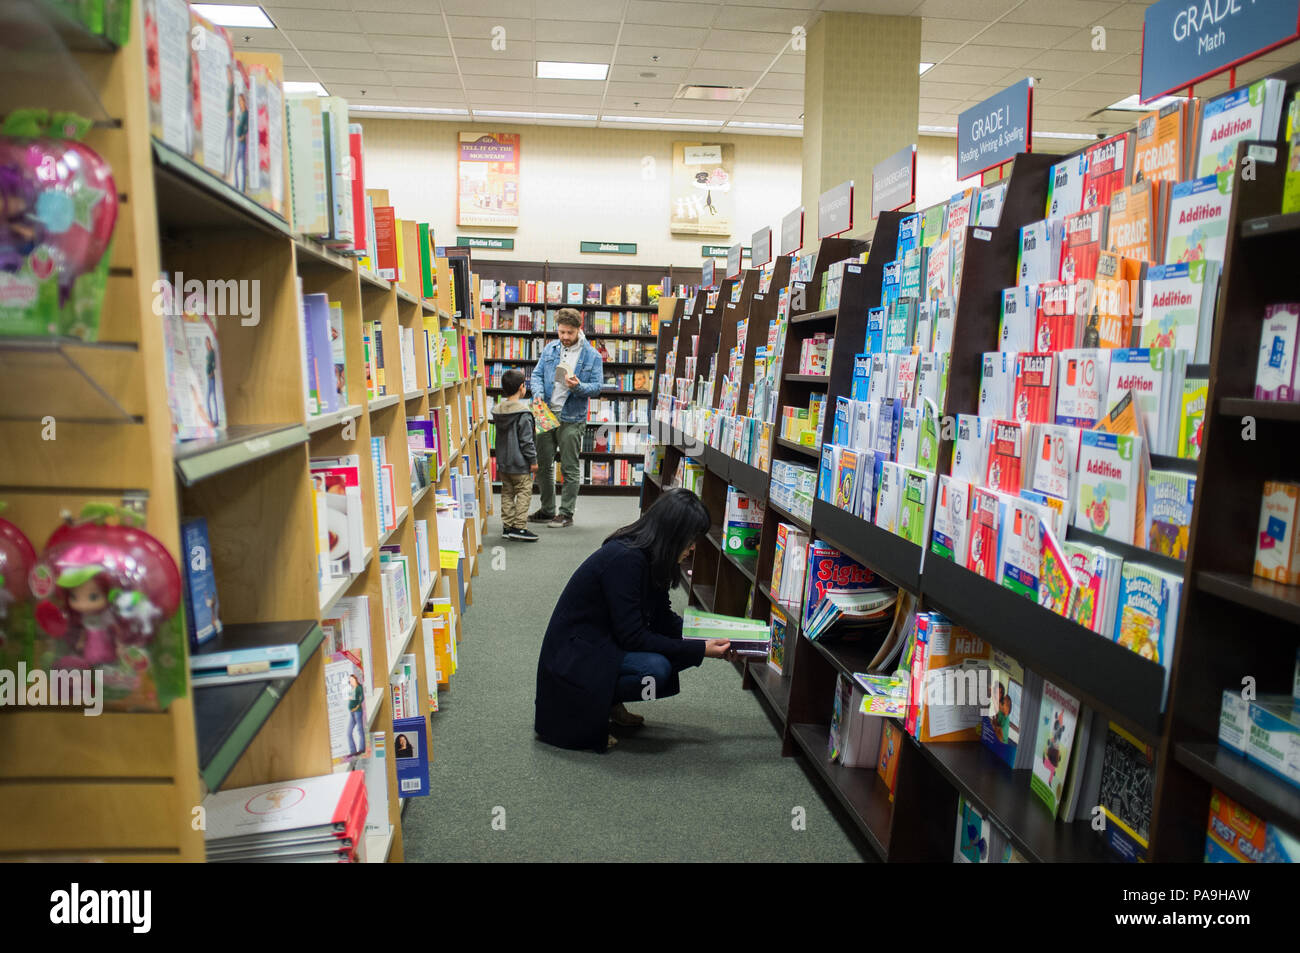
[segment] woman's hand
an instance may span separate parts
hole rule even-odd
[[[715,658],[719,659],[726,658],[730,651],[730,644],[729,640],[721,639],[708,639],[705,645],[705,656],[709,658]]]

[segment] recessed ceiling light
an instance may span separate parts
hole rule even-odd
[[[1044,132],[1035,130],[1032,134],[1034,138],[1062,139],[1073,140],[1094,140],[1098,137],[1093,134],[1088,134],[1057,132]]]
[[[948,135],[955,135],[957,131],[957,127],[952,127],[929,125],[918,125],[918,132],[925,133]]]
[[[682,84],[678,88],[674,98],[717,101],[742,101],[750,90],[744,87],[716,85]]]
[[[217,25],[228,27],[275,29],[275,25],[261,6],[249,6],[245,5],[193,3],[193,9]]]
[[[935,65],[934,63],[930,62],[921,62],[919,65],[919,75],[925,73]]]
[[[365,112],[370,113],[435,115],[446,115],[465,116],[469,114],[467,109],[423,107],[388,106],[349,104],[349,114]]]
[[[687,125],[720,126],[724,123],[720,120],[698,119],[677,117],[673,118],[632,116],[611,116],[607,115],[601,117],[601,121],[646,124]]]
[[[546,79],[594,80],[601,81],[606,80],[609,64],[542,61],[538,61],[536,65],[536,77]]]
[[[1107,110],[1148,112],[1159,109],[1169,103],[1186,101],[1186,97],[1168,96],[1160,97],[1152,102],[1145,105],[1141,103],[1139,94],[1133,94],[1107,107]]]
[[[656,78],[658,74],[654,72],[642,72],[638,75],[642,78],[648,78],[646,79]]]
[[[475,109],[473,115],[500,118],[543,119],[583,121],[595,121],[597,117],[593,115],[555,113],[511,111],[502,111]]]
[[[732,120],[727,123],[727,127],[776,129],[785,130],[802,130],[802,124],[791,123],[761,122]]]
[[[283,90],[286,94],[293,93],[313,93],[319,96],[329,96],[328,91],[318,82],[287,81],[283,83]]]

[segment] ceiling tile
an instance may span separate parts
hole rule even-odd
[[[497,91],[532,92],[534,88],[534,80],[528,77],[478,76],[465,76],[464,85],[469,91]]]
[[[617,40],[619,32],[619,24],[608,22],[586,22],[563,20],[538,20],[535,24],[535,39],[542,41],[566,43],[577,42],[588,44],[612,44]]]
[[[697,68],[687,72],[684,82],[697,85],[750,87],[757,82],[760,74],[756,71],[726,70],[705,69]],[[700,62],[708,62],[703,57]]]
[[[957,99],[962,100],[969,99],[982,93],[986,87],[981,84],[943,83],[933,82],[928,80],[930,73],[926,73],[919,85],[921,99]]]
[[[1136,91],[1134,82],[1132,78],[1124,75],[1112,75],[1104,73],[1095,73],[1076,80],[1069,88],[1108,94],[1112,101],[1120,99]],[[1050,98],[1055,92],[1046,86],[1041,92],[1036,90],[1036,100],[1040,95]]]
[[[790,36],[795,26],[805,26],[809,18],[808,13],[804,11],[748,6],[734,6],[727,4],[721,8],[714,24],[717,28],[778,33]]]
[[[453,40],[455,52],[458,58],[469,58],[492,61],[532,61],[536,55],[536,45],[533,41],[521,39],[507,39],[504,50],[495,48],[490,37],[470,38],[460,37]]]
[[[923,41],[921,45],[920,56],[922,62],[938,63],[947,56],[959,49],[960,43],[944,43],[932,41]]]
[[[987,23],[1002,17],[1016,6],[1019,0],[924,0],[909,15],[930,18],[980,21]]]
[[[1109,67],[1117,58],[1109,54],[1061,50],[1047,50],[1030,60],[1028,65],[1072,71],[1082,74],[1090,73],[1100,69],[1109,71]]]
[[[331,95],[343,97],[349,101],[349,105],[390,101],[396,98],[394,90],[390,86],[369,84],[362,86],[329,83],[327,86]]]
[[[539,23],[544,20],[577,20],[586,22],[599,21],[619,22],[622,18],[622,8],[619,4],[607,3],[593,3],[588,0],[544,0],[546,2],[534,5],[534,15]]]
[[[470,103],[476,108],[505,108],[509,107],[524,108],[531,108],[537,100],[532,91],[484,90],[469,89],[468,95]]]
[[[608,95],[626,98],[654,98],[671,99],[676,95],[677,84],[673,83],[645,82],[635,83],[610,82],[608,86]]]
[[[614,46],[606,44],[594,44],[547,42],[539,42],[535,43],[535,54],[538,60],[569,62],[598,63],[611,64]]]
[[[308,51],[343,51],[370,52],[372,48],[364,34],[358,33],[344,33],[317,31],[303,31],[295,30],[283,35],[299,50]]]
[[[649,98],[616,96],[610,95],[605,98],[605,111],[619,111],[615,114],[624,114],[620,112],[624,110],[631,112],[638,109],[649,115],[655,115],[662,111],[670,108],[673,101],[669,98]]]
[[[899,16],[908,15],[916,8],[917,0],[823,0],[819,9],[835,12],[852,12],[881,15],[892,15]],[[776,5],[777,0],[762,0],[764,5]],[[810,6],[806,1],[791,6]]]
[[[790,73],[797,74],[802,77],[806,70],[806,57],[803,52],[788,49],[774,59],[769,59],[768,54],[725,54],[729,55],[752,56],[767,60],[770,64],[770,71],[776,73]],[[710,58],[715,58],[723,54],[715,52],[710,54]]]
[[[358,17],[366,33],[436,36],[446,37],[446,29],[441,16],[391,13],[367,13]]]
[[[455,62],[450,56],[445,57],[396,54],[380,54],[377,59],[379,64],[383,69],[396,72],[407,71],[415,71],[449,73],[457,72]],[[400,81],[394,76],[394,82]]]
[[[356,10],[363,17],[373,13],[428,14],[436,11],[436,5],[430,3],[425,0],[349,0],[349,6]]]
[[[1066,2],[1059,0],[1025,0],[1006,16],[1005,23],[1065,24],[1081,27],[1102,23],[1107,14],[1113,12],[1123,4],[1093,0],[1070,0]]]
[[[535,67],[531,58],[524,60],[503,60],[499,58],[481,58],[467,57],[458,50],[457,62],[463,75],[533,77],[535,73]]]
[[[511,39],[526,40],[534,39],[532,19],[479,16],[447,16],[447,25],[453,38],[493,39],[498,27],[504,29],[507,46]]]
[[[278,13],[282,10],[292,11],[301,9],[322,10],[329,10],[343,12],[353,11],[357,3],[352,0],[265,0],[261,4],[273,21],[279,25]]]
[[[1035,103],[1034,115],[1036,120],[1071,120],[1082,121],[1091,110],[1079,106],[1063,105],[1042,105]]]
[[[460,89],[461,85],[459,77],[452,73],[430,72],[390,72],[389,77],[393,85],[427,88],[451,88]]]
[[[664,2],[660,0],[632,0],[627,4],[626,23],[669,27],[673,26],[692,25],[709,26],[720,6],[718,2],[698,3]]]
[[[795,90],[804,90],[804,76],[800,74],[781,74],[769,72],[760,82],[761,87],[768,88]]]
[[[781,104],[765,103],[749,100],[742,104],[737,112],[737,118],[767,119],[790,121],[798,121],[799,114],[803,111],[802,107],[788,104]]]
[[[599,108],[601,100],[601,95],[574,95],[568,94],[546,93],[539,91],[536,95],[535,99],[538,105],[553,108],[557,111],[564,109],[570,110],[579,109],[593,112]]]
[[[1010,47],[1028,47],[1043,50],[1055,47],[1077,32],[1074,27],[1039,24],[1018,24],[1011,28],[999,28],[983,34],[976,42],[983,43],[994,43]]]
[[[316,72],[322,82],[326,84],[334,83],[358,85],[367,84],[390,85],[390,80],[383,70],[347,69],[316,66]]]
[[[985,24],[972,21],[961,20],[923,19],[921,33],[922,43],[933,42],[953,43],[958,44],[970,41],[974,35],[983,31]]]
[[[257,29],[252,29],[241,32],[237,30],[232,32],[231,36],[232,42],[237,49],[246,49],[252,51],[262,51],[279,52],[291,49],[287,36],[279,30]],[[326,36],[336,38],[349,36],[347,34],[322,34]]]
[[[943,65],[981,66],[1013,68],[1025,63],[1037,56],[1039,52],[1031,48],[1008,48],[1000,46],[988,46],[973,44],[968,44],[961,47],[944,61]]]
[[[432,89],[399,85],[394,88],[394,92],[399,100],[409,103],[448,108],[466,108],[465,96],[458,87],[447,87],[443,89]]]
[[[644,65],[652,69],[657,66],[672,67],[690,67],[696,58],[695,50],[680,50],[657,46],[645,46],[629,44],[626,28],[623,39],[617,49],[617,62],[623,64]],[[654,39],[648,35],[637,38],[638,43]],[[652,59],[653,55],[659,57],[657,63]]]
[[[1130,2],[1116,6],[1113,10],[1104,15],[1099,22],[1108,28],[1127,29],[1141,31],[1144,25],[1145,11],[1148,4],[1134,0],[1130,0]]]
[[[1094,36],[1091,26],[1075,31],[1068,37],[1056,44],[1057,49],[1091,53],[1097,56],[1119,53],[1136,53],[1141,51],[1142,35],[1141,31],[1114,29],[1107,29],[1104,35],[1104,50],[1093,50]],[[1095,39],[1102,40],[1100,33]]]
[[[535,79],[535,88],[538,93],[570,94],[579,95],[592,95],[599,96],[603,94],[605,84],[597,81],[577,80]]]
[[[1036,112],[1040,105],[1086,107],[1089,112],[1106,106],[1115,101],[1114,95],[1092,90],[1082,90],[1070,88],[1058,91],[1047,96],[1036,98],[1034,105]]]
[[[703,45],[705,50],[743,51],[775,54],[780,51],[791,38],[787,35],[742,31],[713,29],[709,31]]]
[[[434,37],[398,34],[367,34],[366,37],[372,49],[377,53],[388,53],[430,55],[450,55],[450,44],[445,36]]]
[[[302,54],[307,61],[317,68],[327,68],[372,70],[378,67],[375,55],[368,53],[342,52],[313,52],[303,50]]]
[[[804,100],[802,91],[798,91],[774,89],[767,89],[761,86],[751,92],[748,98],[749,101],[802,106]]]
[[[448,16],[457,15],[516,17],[532,19],[535,6],[534,0],[439,0],[442,8]],[[424,0],[423,5],[426,9],[430,7],[428,0]],[[357,0],[359,4],[367,0]]]
[[[641,66],[616,65],[611,68],[609,76],[612,85],[618,85],[626,83],[642,83],[650,81],[676,84],[685,81],[687,71],[683,69],[664,69],[655,64],[649,68]],[[652,77],[643,77],[640,73],[653,73]]]
[[[987,84],[1001,79],[1006,73],[1006,69],[1001,67],[961,66],[946,63],[935,66],[924,75],[924,80],[933,83]]]
[[[362,31],[362,18],[350,12],[308,9],[286,9],[280,11],[273,19],[279,29],[289,32],[291,37],[294,30],[306,30],[332,32],[358,33]]]

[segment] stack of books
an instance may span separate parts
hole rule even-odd
[[[205,840],[209,862],[306,863],[348,863],[364,861],[365,828],[369,809],[364,772],[359,770],[291,781],[222,791],[207,795],[202,803],[206,814]]]

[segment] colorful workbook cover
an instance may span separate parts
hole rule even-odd
[[[1019,742],[1022,716],[1022,700],[1024,689],[1024,669],[1016,659],[993,647],[990,670],[991,688],[989,706],[981,720],[981,742],[1009,767],[1014,768],[1017,748]]]
[[[1126,561],[1121,570],[1115,641],[1145,658],[1167,666],[1166,634],[1172,631],[1171,621],[1177,614],[1177,602],[1181,587],[1181,579],[1157,569]]]
[[[1063,790],[1068,770],[1079,711],[1079,701],[1045,679],[1038,717],[1037,736],[1035,756],[1032,763],[1031,790],[1047,807],[1054,818],[1057,814],[1063,797]]]
[[[1153,552],[1184,561],[1188,555],[1190,529],[1197,479],[1195,474],[1153,469],[1148,472],[1145,534],[1146,548]]]
[[[1138,479],[1140,466],[1141,438],[1085,430],[1081,436],[1077,500],[1073,525],[1126,544],[1133,542],[1137,515]]]

